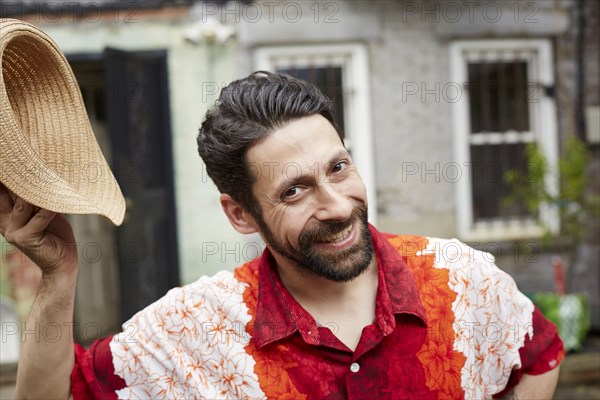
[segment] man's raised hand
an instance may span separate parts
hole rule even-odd
[[[44,275],[52,275],[65,272],[72,273],[77,269],[77,253],[76,244],[71,226],[64,216],[44,209],[34,210],[33,206],[19,197],[13,202],[6,188],[0,184],[0,234],[5,237],[7,241],[15,246],[20,250],[42,269]]]

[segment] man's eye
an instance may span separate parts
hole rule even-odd
[[[332,169],[332,172],[339,172],[346,168],[347,164],[347,162],[345,161],[341,161],[337,163],[336,163]]]
[[[294,197],[296,195],[300,192],[300,188],[298,187],[292,187],[290,188],[289,188],[284,192],[282,197],[285,199],[286,198]]]

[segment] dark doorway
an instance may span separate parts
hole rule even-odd
[[[119,294],[119,319],[121,323],[127,320],[135,313],[161,297],[171,288],[179,285],[179,279],[171,140],[170,115],[168,90],[167,55],[166,51],[127,52],[108,48],[104,54],[92,56],[83,55],[68,57],[74,70],[96,68],[99,81],[88,87],[82,86],[82,93],[87,104],[94,104],[87,109],[97,114],[96,119],[102,120],[107,128],[111,151],[107,155],[127,202],[127,212],[123,225],[115,230]]]
[[[121,280],[121,320],[125,321],[138,311],[161,297],[171,288],[179,284],[171,140],[166,51],[127,52],[108,48],[105,55],[107,89],[106,93],[108,125],[111,137],[116,175],[128,204],[126,219],[123,225],[117,232],[120,276]]]

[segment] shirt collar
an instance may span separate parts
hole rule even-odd
[[[280,340],[298,331],[306,342],[312,344],[319,344],[318,325],[314,319],[291,295],[284,286],[277,273],[275,261],[269,250],[265,249],[259,261],[258,283],[259,287],[256,314],[254,325],[254,339],[258,348],[270,343]],[[424,308],[419,298],[415,281],[404,260],[398,252],[388,241],[386,235],[379,232],[370,224],[369,227],[378,261],[378,269],[379,281],[376,297],[376,310],[374,323],[378,325],[384,335],[390,334],[395,328],[395,314],[411,314],[416,316],[426,323]]]
[[[394,236],[381,233],[370,224],[370,229],[378,259],[379,284],[376,299],[376,310],[375,321],[380,327],[384,335],[390,334],[396,327],[394,315],[399,314],[410,314],[416,316],[426,324],[425,310],[421,302],[418,292],[416,282],[403,257],[396,248],[389,243],[388,238]]]

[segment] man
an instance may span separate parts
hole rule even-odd
[[[66,398],[71,392],[75,398],[285,398],[295,399],[336,398],[367,399],[490,398],[494,395],[521,398],[552,398],[564,349],[555,329],[517,289],[513,280],[495,266],[490,255],[473,250],[458,241],[384,234],[368,224],[365,187],[342,142],[327,99],[314,86],[290,77],[262,72],[234,82],[222,91],[218,104],[208,113],[198,136],[199,151],[220,193],[220,203],[232,226],[241,233],[259,232],[268,246],[262,256],[230,272],[222,272],[170,292],[125,323],[121,334],[94,343],[87,351],[71,344],[66,334],[53,343],[29,340],[24,344],[18,373],[17,394],[26,398]],[[31,257],[43,269],[43,279],[26,327],[29,331],[50,322],[64,326],[72,322],[77,265],[73,234],[65,217],[42,210],[36,212],[19,198],[14,205],[4,190],[0,196],[1,234]]]

